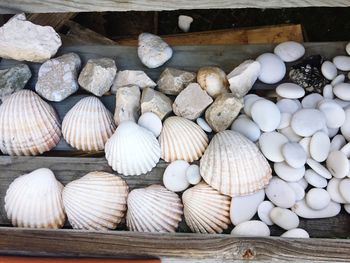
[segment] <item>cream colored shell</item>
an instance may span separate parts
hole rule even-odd
[[[167,162],[171,162],[177,160],[184,160],[188,162],[192,162],[199,159],[203,154],[208,145],[208,137],[204,131],[194,122],[182,117],[174,116],[166,119],[163,124],[163,128],[159,138],[160,143],[162,152],[161,158]]]
[[[10,185],[6,193],[5,200],[5,208],[8,218],[14,226],[30,228],[39,228],[56,229],[62,227],[65,221],[65,214],[62,201],[62,193],[63,185],[57,181],[52,171],[46,168],[40,168],[28,174],[23,175],[15,179]]]
[[[231,196],[239,196],[253,193],[265,187],[270,180],[272,171],[270,165],[254,143],[239,133],[234,131],[226,130],[216,134],[211,141],[200,162],[200,172],[204,180],[211,186],[223,194]]]
[[[150,185],[152,186],[131,191],[128,197],[128,209],[126,219],[128,229],[132,231],[145,232],[175,232],[181,220],[181,217],[183,213],[183,208],[179,196],[175,193],[168,190],[164,187],[160,185]]]
[[[107,159],[109,165],[116,171],[124,175],[140,175],[149,172],[158,162],[160,158],[160,148],[159,143],[153,133],[131,121],[125,121],[120,124],[111,138],[107,142],[105,146],[106,159]]]
[[[126,210],[126,204],[128,192],[128,187],[125,181],[118,176],[104,172],[90,172],[84,176],[66,185],[63,191],[63,203],[70,223],[74,229],[95,230],[102,230],[115,229],[117,225],[121,222]]]
[[[106,142],[113,134],[116,128],[112,115],[97,97],[90,96],[80,100],[66,115],[63,120],[62,127],[63,138],[73,147],[79,150],[86,151],[96,151],[103,150]]]
[[[60,139],[61,133],[59,120],[53,108],[35,93],[29,90],[22,90],[13,94],[7,99],[3,103],[0,107],[0,149],[4,154],[15,155],[37,155],[50,150],[56,146]]]
[[[184,215],[187,226],[188,225],[192,232],[201,233],[220,233],[227,229],[230,224],[230,197],[223,195],[202,181],[201,183],[185,191],[182,196],[182,199],[184,207]]]

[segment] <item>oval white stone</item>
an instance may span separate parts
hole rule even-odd
[[[299,216],[303,218],[309,219],[326,218],[332,217],[338,215],[341,209],[341,205],[332,201],[331,201],[327,207],[321,210],[317,210],[311,209],[306,203],[304,198],[303,200],[299,201],[292,207],[292,211],[298,215]]]
[[[346,143],[346,141],[343,135],[339,134],[335,136],[331,141],[330,151],[337,151],[341,149]]]
[[[342,126],[344,124],[345,120],[345,112],[343,108],[338,104],[332,100],[327,99],[329,100],[324,100],[319,103],[318,105],[318,109],[325,114],[326,122],[327,127],[332,128],[338,128]]]
[[[311,93],[303,98],[301,103],[303,108],[310,108],[312,109],[316,108],[319,102],[324,99],[323,96],[317,93]]]
[[[306,169],[305,175],[304,177],[307,182],[311,185],[318,188],[323,188],[327,186],[327,180],[323,177],[317,173],[313,170],[312,169],[308,169],[307,171]]]
[[[350,142],[350,107],[345,109],[345,116],[346,116],[344,124],[342,125],[340,129],[342,134],[348,142],[349,140]]]
[[[330,196],[332,201],[337,202],[335,203],[340,203],[342,204],[347,203],[345,199],[343,197],[340,192],[339,187],[341,181],[342,180],[337,178],[333,178],[330,180],[329,181],[326,189]]]
[[[334,64],[337,68],[338,69],[342,71],[350,71],[350,57],[348,56],[341,55],[333,58],[333,62]]]
[[[344,204],[344,208],[347,213],[350,214],[350,204]]]
[[[263,201],[258,207],[258,211],[257,211],[259,219],[265,223],[265,224],[269,225],[273,225],[273,223],[270,218],[270,211],[275,207],[273,203],[269,201]]]
[[[272,222],[284,229],[287,230],[293,229],[298,227],[299,223],[300,223],[299,218],[295,213],[288,209],[277,207],[276,207],[271,210],[270,215]]]
[[[310,167],[313,170],[318,174],[327,179],[329,179],[333,176],[331,174],[323,165],[316,161],[310,158],[308,158],[307,161],[307,163]]]
[[[339,178],[344,178],[349,172],[350,167],[349,166],[349,162],[346,155],[341,151],[331,151],[326,161],[326,165],[328,169],[334,177]]]
[[[256,220],[250,220],[252,221],[247,221],[240,224],[236,226],[232,229],[231,234],[235,236],[244,236],[257,237],[261,237],[270,236],[270,231],[267,225],[263,222]]]
[[[299,142],[302,138],[302,137],[296,134],[293,129],[289,126],[289,127],[284,128],[278,131],[282,134],[287,137],[289,141],[294,142]]]
[[[280,99],[276,104],[279,109],[281,113],[290,113],[292,114],[301,108],[302,107],[298,104],[297,100],[287,99]]]
[[[277,175],[282,179],[288,182],[296,182],[302,178],[304,176],[305,172],[305,167],[303,166],[299,168],[294,168],[290,166],[285,162],[278,162],[274,163],[274,170]]]
[[[299,228],[294,228],[296,229],[292,229],[285,232],[281,235],[281,237],[290,238],[308,238],[310,237],[308,233],[308,232],[303,229]]]
[[[350,83],[340,83],[336,85],[335,85],[333,89],[333,91],[334,95],[338,97],[338,98],[346,101],[350,101]]]
[[[322,64],[321,69],[321,71],[324,77],[329,80],[333,80],[337,75],[337,69],[335,65],[330,61],[326,61]]]
[[[332,87],[336,86],[336,85],[345,81],[345,76],[344,74],[340,74],[335,78],[333,79],[331,83]]]
[[[272,53],[265,53],[261,55],[255,60],[260,63],[261,67],[261,69],[259,77],[258,77],[261,82],[268,84],[273,84],[278,82],[284,78],[286,72],[286,68],[284,62],[276,55]]]
[[[329,193],[324,189],[320,188],[311,188],[307,193],[305,199],[308,206],[312,209],[316,210],[320,210],[326,208],[329,204],[331,200]]]
[[[285,62],[292,62],[297,60],[301,58],[305,53],[305,49],[303,45],[297,42],[293,41],[289,41],[278,44],[275,48],[274,53],[278,56]]]
[[[350,55],[350,42],[348,43],[347,44],[345,49],[348,55]]]
[[[237,131],[246,137],[250,140],[254,142],[258,140],[261,134],[261,132],[259,128],[256,124],[256,123],[246,117],[240,117],[235,120],[234,121],[231,126],[231,130]]]
[[[288,185],[292,188],[295,193],[296,197],[296,201],[302,200],[304,198],[305,194],[305,190],[302,185],[298,183],[299,181],[295,182],[289,182]]]
[[[347,159],[348,158],[350,157],[350,143],[348,143],[344,145],[340,150],[342,152],[346,155]]]
[[[339,184],[339,189],[340,193],[344,200],[348,203],[350,203],[350,179],[348,178],[341,180]]]
[[[196,121],[199,126],[205,131],[209,133],[213,131],[212,130],[208,123],[202,118],[200,116]]]
[[[310,158],[310,145],[311,137],[305,137],[299,141],[299,143],[302,147],[304,150],[306,154],[307,158]]]
[[[292,115],[291,113],[290,113],[285,112],[281,113],[281,121],[278,127],[276,128],[278,129],[282,129],[287,127],[290,126],[291,119]]]
[[[303,97],[305,94],[305,90],[300,86],[294,83],[283,83],[279,85],[278,85],[276,89],[276,93],[280,96],[284,98],[293,99],[297,99]]]
[[[326,99],[332,99],[334,98],[333,89],[332,85],[328,84],[324,86],[323,91],[323,97]]]
[[[160,135],[162,128],[162,122],[160,118],[155,113],[151,112],[144,112],[140,117],[138,121],[138,124],[143,127],[150,131],[157,137]]]
[[[306,137],[311,136],[316,132],[321,129],[326,125],[326,121],[324,115],[321,111],[314,109],[302,109],[294,113],[294,114],[291,121],[291,126],[295,133],[299,135],[300,136]]]
[[[328,128],[326,127],[328,131],[327,133],[330,139],[331,138],[332,138],[339,133],[339,128]]]
[[[330,148],[330,140],[327,134],[321,131],[317,131],[311,138],[310,145],[310,154],[311,156],[315,161],[322,162],[326,160],[328,156]]]
[[[244,109],[243,107],[244,112],[247,116],[251,117],[251,109],[254,103],[259,100],[264,99],[254,94],[250,94],[246,96],[248,98],[244,99]],[[253,96],[248,96],[250,95],[255,95]]]
[[[260,149],[266,158],[271,161],[276,162],[282,162],[284,159],[282,153],[282,147],[286,142],[287,144],[288,140],[283,134],[276,132],[267,132],[269,133],[264,133],[260,136],[259,141],[259,143]]]
[[[296,202],[296,198],[295,193],[291,187],[284,181],[275,176],[270,181],[270,182],[265,191],[266,195],[270,201],[276,205],[277,206],[284,208],[288,208],[292,207],[295,203]]]
[[[304,166],[306,162],[307,157],[306,153],[304,149],[299,143],[293,142],[289,142],[285,144],[284,144],[282,148],[282,154],[285,160],[288,165],[294,168],[300,168]]]
[[[168,165],[168,166],[165,170],[163,176],[163,183],[166,188],[171,191],[175,192],[179,192],[183,191],[188,188],[190,184],[189,183],[186,176],[186,171],[190,164],[183,160],[177,160]]]
[[[300,180],[295,183],[297,183],[305,190],[308,186],[308,182],[303,178],[301,179]]]
[[[264,99],[260,100],[259,100],[254,103],[251,109],[251,115],[253,120],[259,127],[262,131],[266,132],[270,132],[276,129],[280,123],[281,118],[281,114],[277,106],[272,102],[268,100]]]
[[[198,184],[201,180],[202,179],[200,173],[199,166],[195,164],[193,164],[189,166],[186,171],[186,176],[187,180],[190,184],[194,185]]]

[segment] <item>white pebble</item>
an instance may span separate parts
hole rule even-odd
[[[266,158],[271,161],[276,162],[281,162],[285,159],[284,158],[282,154],[282,148],[284,144],[288,142],[288,140],[283,134],[276,132],[267,132],[269,133],[264,133],[260,136],[259,141],[259,143],[260,149]]]
[[[342,126],[344,124],[345,120],[345,112],[343,108],[338,104],[332,100],[327,99],[322,101],[318,104],[318,109],[322,112],[324,113],[326,120],[326,124],[328,128],[338,128]]]
[[[286,71],[286,67],[283,61],[276,55],[272,53],[265,53],[261,55],[255,60],[260,63],[261,67],[261,69],[259,77],[258,77],[261,82],[268,84],[272,84],[276,83],[280,81],[284,78]]]
[[[333,62],[334,64],[337,68],[338,69],[342,71],[350,71],[350,57],[348,56],[341,55],[333,58]]]
[[[331,200],[329,193],[324,189],[320,188],[311,188],[306,195],[305,200],[308,206],[312,209],[317,210],[321,210],[327,207],[329,204]]]
[[[333,79],[331,83],[332,87],[334,87],[336,85],[345,81],[345,76],[344,74],[340,74],[335,78]]]
[[[291,127],[288,127],[284,128],[278,131],[282,134],[287,137],[289,141],[294,142],[299,142],[302,138],[301,136],[297,135]]]
[[[290,126],[290,121],[291,123],[292,114],[290,113],[284,112],[282,113],[281,114],[281,121],[278,127],[276,128],[278,129],[282,129],[287,127]]]
[[[265,224],[269,225],[273,225],[273,223],[270,218],[270,211],[275,207],[273,203],[269,201],[263,201],[258,207],[258,211],[257,211],[259,219],[265,223]]]
[[[339,189],[340,193],[344,200],[348,203],[350,203],[350,179],[348,178],[341,180],[339,184]]]
[[[240,224],[234,227],[231,232],[231,235],[236,236],[242,236],[257,237],[261,237],[270,236],[270,231],[267,225],[264,223],[260,221],[256,220],[250,220],[252,221],[247,221]]]
[[[326,61],[322,64],[321,69],[321,71],[324,77],[329,80],[333,80],[337,75],[337,69],[335,65],[330,61]]]
[[[281,237],[288,238],[310,238],[308,232],[303,229],[299,228],[295,228],[287,231],[282,234]]]
[[[208,123],[202,118],[200,116],[196,121],[197,123],[204,131],[209,133],[213,131],[212,130]]]
[[[264,99],[254,94],[250,94],[246,96],[245,95],[244,104],[244,109],[243,107],[244,112],[247,116],[251,117],[251,109],[254,103],[259,100],[260,100]],[[255,96],[250,96],[250,95],[254,95]]]
[[[330,151],[337,151],[341,149],[346,143],[346,141],[343,135],[339,134],[335,136],[331,141]]]
[[[323,177],[317,173],[313,170],[311,169],[307,169],[309,170],[306,170],[304,177],[308,184],[309,184],[315,187],[319,188],[323,188],[327,186],[327,180]]]
[[[349,166],[349,162],[346,155],[341,151],[331,151],[326,161],[326,164],[327,168],[334,177],[339,178],[344,178],[349,172],[350,168]]]
[[[347,44],[345,48],[346,51],[349,56],[350,54],[350,42],[348,43]]]
[[[258,207],[264,200],[265,196],[265,194],[264,190],[262,190],[250,195],[241,196],[233,197],[231,200],[230,213],[230,218],[233,225],[237,225],[243,222],[248,221],[253,218],[253,216],[257,213]]]
[[[327,179],[329,179],[333,176],[331,174],[323,165],[316,161],[310,158],[308,158],[307,161],[307,163],[310,167],[313,170],[318,174]]]
[[[330,138],[332,138],[336,135],[338,134],[340,129],[338,128],[328,128],[326,127],[328,131],[327,133]]]
[[[350,143],[348,143],[344,145],[340,150],[342,152],[346,155],[347,158],[350,158]]]
[[[305,194],[305,189],[298,183],[300,181],[295,182],[291,182],[287,184],[292,188],[295,193],[296,197],[296,201],[302,200],[304,198]]]
[[[276,104],[279,109],[281,113],[288,113],[292,114],[301,108],[299,104],[298,105],[297,100],[287,99],[280,99]]]
[[[268,100],[264,99],[263,100],[259,100],[254,103],[251,109],[251,115],[253,120],[259,127],[262,131],[266,132],[270,132],[276,129],[280,123],[281,118],[281,114],[277,106],[272,102]]]
[[[346,109],[345,110],[345,116],[346,116],[344,124],[342,125],[340,129],[342,134],[348,142],[349,140],[350,142],[350,107]]]
[[[305,172],[305,167],[303,166],[299,168],[294,168],[290,166],[285,162],[278,162],[274,163],[274,170],[277,175],[282,179],[288,182],[296,182],[302,178],[304,176]]]
[[[311,93],[303,98],[301,104],[304,109],[309,108],[313,109],[316,108],[316,107],[320,101],[324,99],[323,96],[317,93]]]
[[[300,86],[296,84],[292,83],[283,83],[279,85],[278,85],[276,89],[276,93],[280,96],[284,98],[293,99],[297,99],[303,97],[305,94],[305,90]]]
[[[329,181],[326,189],[330,196],[332,201],[333,201],[340,204],[340,203],[342,204],[347,203],[345,199],[343,197],[340,192],[339,186],[341,181],[342,180],[337,178],[333,178],[330,180]]]
[[[308,186],[308,182],[303,178],[301,179],[300,180],[295,183],[297,183],[305,190]]]
[[[299,216],[303,218],[310,219],[316,219],[333,217],[339,214],[341,209],[341,205],[332,201],[331,201],[327,207],[321,210],[317,210],[311,209],[306,203],[304,198],[303,200],[299,201],[292,207],[292,211],[294,212]]]
[[[347,213],[350,214],[350,204],[344,204],[344,208]]]
[[[202,179],[200,173],[199,166],[195,164],[193,164],[189,166],[186,171],[186,176],[187,180],[190,184],[194,185],[198,184],[201,180]]]
[[[334,98],[333,89],[332,85],[328,84],[324,86],[323,91],[323,97],[326,99],[332,99]]]
[[[188,188],[190,184],[189,183],[186,176],[186,171],[190,164],[183,160],[177,160],[168,165],[168,166],[165,170],[163,176],[163,183],[166,188],[171,191],[175,192],[179,192],[183,191]]]
[[[345,101],[338,98],[334,98],[334,102],[335,102],[345,110],[346,110],[346,108],[350,105],[350,101]]]
[[[256,123],[246,117],[240,117],[235,120],[234,121],[231,126],[231,130],[236,131],[240,133],[246,137],[253,142],[257,141],[259,138],[261,134],[261,132],[259,128],[256,124]]]
[[[335,85],[333,89],[333,92],[336,97],[342,100],[346,101],[350,101],[350,83],[340,83],[336,85]]]
[[[293,206],[295,204],[296,200],[295,192],[293,190],[286,182],[276,177],[273,177],[270,181],[270,182],[265,191],[266,195],[270,201],[276,205],[277,206],[284,208],[289,208]]]
[[[288,209],[277,207],[276,207],[272,209],[270,213],[270,217],[273,223],[286,230],[288,230],[293,229],[298,227],[300,222],[298,217],[295,213]]]
[[[162,128],[162,122],[160,118],[155,113],[151,112],[144,112],[140,117],[138,121],[138,124],[143,127],[150,131],[157,137],[160,135]]]
[[[293,41],[287,41],[277,45],[274,50],[274,53],[278,56],[285,62],[292,62],[297,60],[301,58],[305,53],[305,49],[303,45],[297,42]]]
[[[190,28],[191,23],[193,22],[193,18],[190,16],[184,15],[180,15],[178,18],[178,27],[184,32],[188,32]]]
[[[305,137],[311,136],[317,131],[322,129],[326,125],[326,121],[324,115],[321,111],[314,109],[302,109],[294,113],[294,114],[291,121],[291,126],[293,130],[297,135]]]
[[[285,160],[288,165],[294,168],[300,168],[304,166],[306,162],[307,156],[305,151],[302,146],[298,143],[294,142],[289,142],[285,144],[284,144],[282,148],[282,154]]]
[[[310,145],[310,154],[311,156],[315,161],[322,162],[326,160],[329,153],[330,147],[330,140],[327,134],[321,131],[317,131],[311,138]]]
[[[311,137],[306,137],[302,138],[299,142],[299,143],[302,147],[304,150],[306,154],[307,158],[308,158],[312,157],[310,155],[310,145]]]

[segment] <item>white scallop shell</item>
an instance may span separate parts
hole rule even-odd
[[[128,187],[125,181],[118,176],[104,172],[90,172],[84,176],[66,185],[63,191],[63,202],[67,215],[69,221],[73,228],[77,229],[92,230],[102,230],[115,229],[117,225],[121,222],[126,210],[126,206],[128,191]]]
[[[62,227],[65,221],[65,214],[62,199],[62,192],[63,186],[60,182],[56,180],[55,176],[52,171],[46,168],[42,168],[18,177],[11,183],[6,193],[5,200],[5,208],[8,218],[15,227],[40,228],[54,229]]]
[[[37,155],[50,150],[56,146],[60,139],[61,133],[59,120],[53,108],[35,93],[29,90],[21,90],[11,95],[8,99],[6,99],[0,107],[0,149],[4,154],[15,155]]]
[[[116,128],[114,123],[113,116],[106,108],[98,98],[90,96],[80,100],[66,115],[63,120],[62,127],[62,132],[65,140],[73,147],[79,150],[86,151],[96,151],[103,150],[106,142],[113,134]]]
[[[271,176],[272,171],[270,165],[254,143],[239,133],[234,131],[226,130],[216,134],[211,141],[200,162],[200,172],[204,180],[211,186],[223,194],[231,196],[239,196],[253,193],[261,189],[267,185],[272,175]]]
[[[227,229],[230,224],[230,197],[223,195],[202,181],[201,183],[185,191],[182,196],[182,199],[184,207],[184,215],[186,223],[193,232],[200,233],[220,233]]]
[[[125,121],[120,124],[111,138],[107,142],[105,146],[106,159],[108,160],[108,164],[116,171],[124,175],[140,175],[149,172],[159,161],[161,152],[159,143],[156,138],[151,132],[131,121]]]
[[[143,232],[175,232],[181,219],[183,212],[183,208],[179,196],[175,193],[168,190],[164,187],[160,185],[152,185],[145,188],[137,189],[130,192],[127,203],[128,207],[126,221],[128,229],[132,231]]]
[[[174,116],[166,119],[163,124],[163,128],[159,138],[160,143],[162,151],[162,156],[160,157],[167,162],[171,162],[177,160],[184,160],[188,162],[192,162],[199,159],[203,154],[208,145],[208,137],[206,133],[201,129],[199,125],[189,120],[182,117]]]

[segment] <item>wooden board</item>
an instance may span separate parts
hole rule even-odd
[[[27,16],[27,20],[32,22],[43,26],[49,26],[53,27],[56,31],[60,30],[69,20],[74,18],[77,14],[78,13],[69,12],[67,13],[42,13],[28,14]]]
[[[294,7],[321,6],[328,6],[332,7],[339,6],[350,6],[350,2],[347,0],[275,0],[257,1],[251,0],[247,1],[235,0],[218,0],[214,1],[206,0],[194,0],[190,1],[184,0],[154,0],[150,1],[144,0],[101,0],[97,2],[93,0],[77,0],[73,1],[67,0],[48,0],[44,1],[40,0],[2,0],[0,3],[0,13],[6,13],[4,14],[24,12],[32,13],[63,12],[78,12],[101,11],[127,11],[131,10],[146,11],[176,10],[179,9],[200,9],[223,8],[271,8]]]

